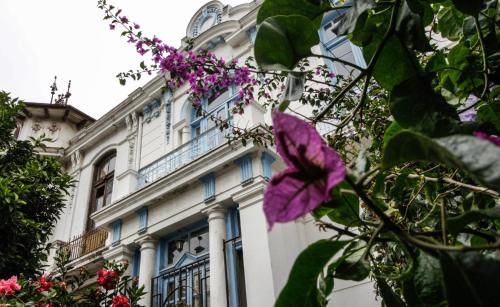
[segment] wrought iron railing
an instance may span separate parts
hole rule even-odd
[[[184,144],[152,163],[139,170],[139,176],[138,189],[159,179],[165,176],[183,166],[193,161],[224,143],[225,139],[225,133],[221,131],[218,127],[215,127],[203,133],[198,137],[185,144]]]
[[[204,307],[209,306],[210,294],[210,285],[209,281],[210,277],[209,258],[207,257],[182,267],[169,270],[152,279],[152,289],[151,306],[156,307],[166,307],[189,306]]]
[[[73,240],[69,242],[62,245],[61,248],[62,249],[69,254],[69,260],[71,261],[96,251],[104,247],[105,246],[108,233],[105,229],[98,228],[79,235],[73,238]]]

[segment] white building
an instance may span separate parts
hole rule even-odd
[[[145,306],[174,306],[169,304],[184,302],[189,306],[237,307],[271,307],[284,285],[296,256],[309,244],[328,234],[318,232],[311,217],[286,224],[276,225],[269,233],[262,208],[263,192],[270,176],[282,166],[274,151],[249,144],[245,147],[238,143],[228,144],[224,136],[208,117],[197,117],[187,99],[187,87],[171,92],[163,92],[164,77],[158,76],[136,90],[100,119],[96,120],[68,105],[28,103],[19,131],[20,139],[44,132],[53,139],[48,148],[49,153],[59,156],[77,183],[71,194],[65,211],[55,230],[54,242],[70,248],[74,266],[101,266],[103,259],[128,260],[130,274],[138,277],[148,293],[143,302]],[[256,30],[255,21],[259,5],[256,1],[232,7],[211,0],[197,12],[188,24],[186,38],[194,38],[194,48],[208,48],[224,59],[238,58],[243,59],[251,55]],[[358,284],[338,280],[335,285],[332,304],[336,306],[366,306],[379,305],[374,301],[373,286],[369,281]],[[364,65],[362,56],[346,39],[333,37],[328,30],[335,15],[325,19],[321,32],[325,45],[318,48]],[[234,115],[231,122],[241,127],[255,127],[271,118],[258,103],[247,106],[243,115]],[[228,109],[237,97],[235,89],[231,89],[220,97],[203,105],[207,112],[228,118],[232,116]],[[343,68],[328,64],[340,74]]]

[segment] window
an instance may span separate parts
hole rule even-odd
[[[346,36],[337,36],[333,31],[334,26],[341,22],[342,18],[346,11],[346,9],[338,9],[340,10],[335,10],[325,15],[320,30],[321,46],[323,54],[356,64],[361,67],[366,67],[366,64],[360,48],[354,45],[348,40]],[[356,76],[360,72],[351,66],[336,62],[328,61],[326,63],[330,70],[337,75]]]
[[[116,153],[112,153],[104,158],[96,165],[94,173],[94,177],[92,189],[91,204],[90,208],[89,215],[97,211],[110,204],[112,199],[112,194],[114,175],[116,157]],[[87,230],[93,229],[94,227],[93,221],[89,219],[87,223]]]
[[[216,97],[209,98],[208,100],[206,97],[198,108],[193,109],[191,116],[191,135],[193,139],[198,137],[205,132],[215,128],[215,123],[214,119],[231,120],[232,116],[230,109],[234,104],[234,90],[231,86],[230,88]]]
[[[197,257],[204,254],[208,253],[209,243],[209,236],[208,227],[203,227],[203,228],[189,232],[174,239],[169,240],[167,244],[167,266],[175,265],[184,254],[188,253],[192,255]]]

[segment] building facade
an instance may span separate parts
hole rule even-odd
[[[249,144],[229,143],[210,118],[211,114],[228,119],[238,127],[251,128],[270,121],[270,114],[257,102],[247,105],[243,115],[234,115],[229,111],[237,96],[237,88],[231,88],[213,101],[204,101],[202,107],[207,115],[201,117],[187,100],[187,86],[172,92],[164,90],[164,76],[158,76],[135,91],[97,121],[67,105],[29,103],[19,126],[19,137],[23,139],[46,130],[57,138],[47,145],[51,153],[59,157],[77,183],[71,192],[65,212],[56,227],[53,239],[56,247],[69,249],[73,266],[97,267],[105,260],[127,260],[130,264],[127,274],[137,277],[147,292],[143,302],[144,306],[173,306],[180,303],[192,306],[233,307],[257,307],[272,306],[286,282],[295,258],[309,244],[328,234],[319,232],[311,216],[290,223],[276,225],[269,232],[262,208],[264,191],[269,178],[284,165],[274,151]],[[232,7],[217,1],[210,1],[194,14],[187,27],[186,38],[194,38],[194,49],[207,48],[226,60],[251,56],[256,32],[255,21],[259,6],[258,0]],[[331,304],[338,306],[377,306],[371,282],[353,283],[338,280]],[[359,50],[344,38],[336,38],[329,29],[339,15],[326,16],[320,31],[323,43],[318,50],[348,59],[354,59],[358,65],[365,65]],[[327,63],[335,73],[347,73],[346,68]]]

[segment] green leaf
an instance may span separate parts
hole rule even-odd
[[[417,68],[418,64],[413,54],[404,51],[404,47],[399,40],[393,35],[386,43],[382,52],[381,53],[373,72],[373,76],[381,86],[390,91],[395,86],[403,81],[417,76],[418,74]],[[376,50],[380,44],[381,39],[375,39],[362,50],[367,63],[369,63]],[[394,65],[395,58],[398,60],[398,64]]]
[[[334,188],[331,193],[333,198],[327,203],[323,205],[314,211],[315,217],[320,218],[326,215],[334,222],[340,224],[347,226],[356,226],[360,224],[359,213],[359,199],[346,182],[342,182]]]
[[[488,123],[492,125],[499,131],[500,131],[500,100],[496,100],[486,104],[482,104],[477,110],[477,121],[483,124]]]
[[[500,207],[496,207],[496,208],[480,210],[475,210],[469,211],[461,215],[453,217],[448,218],[446,222],[447,229],[451,234],[456,234],[466,226],[471,223],[477,221],[484,219],[500,219]]]
[[[340,279],[346,280],[361,281],[367,278],[370,272],[369,265],[368,261],[363,257],[364,253],[366,249],[366,242],[354,242],[346,248],[342,257],[336,261],[335,266],[335,270],[334,277]]]
[[[474,16],[478,15],[482,5],[483,5],[484,0],[452,0],[453,3],[457,9],[463,13]]]
[[[394,122],[392,122],[386,130],[384,134],[383,141],[384,147],[386,146],[390,138],[399,132],[403,129],[395,120]]]
[[[257,33],[254,52],[258,65],[264,69],[273,70],[292,70],[300,60],[311,55],[311,47],[319,43],[319,38],[317,30],[309,19],[303,16],[295,15],[289,16],[278,16],[267,18],[261,25]]]
[[[426,306],[432,306],[437,305],[443,302],[444,296],[441,284],[442,278],[439,261],[435,258],[423,252],[420,252],[417,258],[417,263],[415,269],[415,273],[412,280],[413,286],[413,290],[421,302]]]
[[[442,36],[449,39],[453,41],[457,41],[461,38],[462,34],[462,28],[464,16],[460,12],[456,10],[451,6],[447,6],[442,8],[439,12],[437,16],[438,24],[437,28]]]
[[[399,296],[395,293],[385,280],[378,278],[377,280],[376,278],[377,285],[380,291],[381,296],[386,307],[402,307],[406,306]]]
[[[292,15],[300,15],[305,17],[311,20],[311,21],[315,21],[315,24],[318,28],[320,23],[323,16],[323,13],[331,8],[330,4],[323,3],[320,5],[314,4],[309,1],[305,0],[266,0],[261,6],[258,13],[257,18],[257,24],[260,24],[270,17],[281,15],[287,16]]]
[[[500,191],[500,147],[495,146],[493,143],[475,137],[462,135],[454,135],[449,137],[434,139],[429,138],[421,134],[407,130],[405,130],[392,137],[385,148],[382,161],[382,168],[387,169],[402,163],[413,161],[430,161],[444,164],[450,167],[455,167],[464,171],[477,181],[497,191]]]
[[[391,92],[389,104],[391,113],[395,119],[402,127],[407,128],[411,127],[419,131],[423,131],[431,135],[447,133],[451,129],[453,121],[457,121],[456,109],[451,106],[439,95],[435,93],[431,85],[430,81],[422,77],[414,77],[406,80],[395,86]]]
[[[401,39],[408,48],[417,50],[423,52],[431,51],[432,50],[425,32],[424,25],[422,20],[424,11],[423,7],[415,5],[411,8],[408,1],[404,1],[400,9],[396,23],[396,29]],[[413,9],[418,9],[421,11],[413,11]]]
[[[287,282],[280,294],[274,307],[304,306],[310,302],[312,296],[316,296],[317,283],[318,277],[326,265],[334,255],[347,245],[350,241],[338,241],[320,240],[308,246],[297,258],[293,266]]]
[[[452,307],[465,306],[497,306],[500,301],[500,293],[499,289],[500,281],[500,262],[493,258],[482,255],[479,253],[448,253],[442,252],[440,255],[440,260],[443,276],[444,285],[448,306]]]

